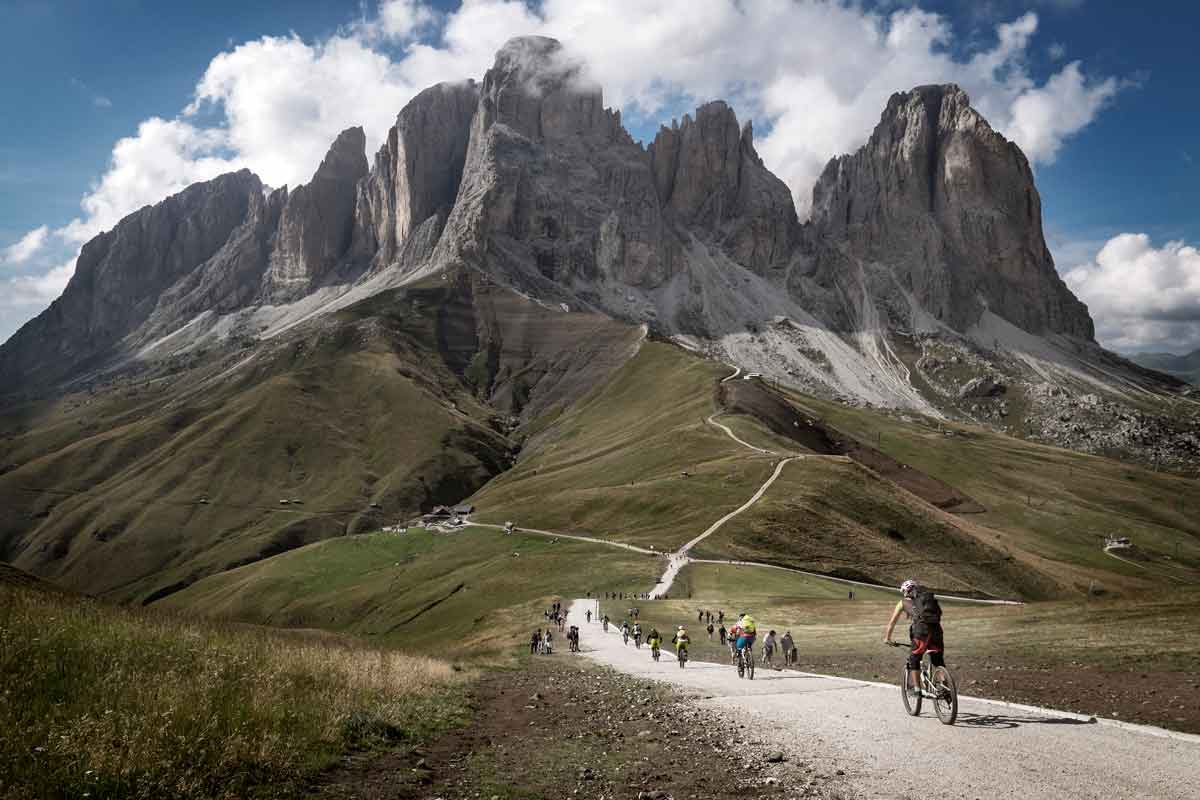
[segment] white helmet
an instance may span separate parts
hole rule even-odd
[[[907,579],[901,584],[900,589],[903,595],[907,596],[913,593],[913,592],[917,587],[917,582],[911,579]]]

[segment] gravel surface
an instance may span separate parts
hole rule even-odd
[[[596,661],[635,676],[663,681],[697,692],[700,707],[734,710],[752,716],[756,733],[789,753],[802,746],[806,757],[836,762],[863,797],[1013,798],[1018,797],[1127,798],[1197,798],[1200,794],[1200,738],[1089,722],[1074,715],[963,697],[957,725],[942,726],[928,707],[918,719],[905,716],[898,688],[833,677],[759,669],[753,681],[739,680],[731,665],[690,662],[684,670],[668,657],[654,664],[647,650],[622,645],[618,629],[605,635],[598,624],[586,625],[582,613],[596,601],[575,600],[569,615],[571,624],[579,624],[584,654]]]

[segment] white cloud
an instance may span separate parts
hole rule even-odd
[[[1111,78],[1091,83],[1083,76],[1079,62],[1071,62],[1049,79],[1043,87],[1028,90],[1015,99],[1007,132],[1022,148],[1032,160],[1049,163],[1053,161],[1066,138],[1090,124],[1104,105],[1112,99],[1119,89],[1118,80]]]
[[[0,263],[18,265],[25,263],[39,251],[45,245],[49,232],[48,225],[42,225],[28,232],[16,242],[4,248],[1,252]]]
[[[1066,47],[1063,43],[1057,42],[1053,42],[1047,48],[1047,56],[1053,61],[1060,61],[1066,56]]]
[[[6,307],[15,308],[47,305],[60,295],[74,272],[75,261],[73,257],[70,261],[53,268],[43,274],[12,277],[3,283],[4,290],[0,295],[0,309]]]
[[[554,35],[587,63],[592,77],[604,85],[607,102],[645,119],[720,96],[730,100],[743,120],[753,117],[764,161],[791,186],[802,214],[807,212],[812,185],[829,157],[854,150],[866,140],[890,94],[922,83],[959,82],[995,128],[1014,139],[1035,163],[1052,161],[1066,139],[1089,124],[1120,87],[1118,81],[1088,79],[1078,62],[1070,63],[1039,85],[1024,64],[1039,22],[1032,12],[994,27],[994,42],[961,61],[951,55],[955,32],[949,19],[908,6],[889,14],[866,11],[859,3],[834,0],[532,0],[467,0],[446,13],[423,0],[388,0],[326,39],[308,42],[296,36],[266,37],[234,46],[215,56],[198,82],[193,100],[175,119],[150,118],[115,146],[109,169],[82,199],[82,216],[54,233],[76,246],[137,208],[221,172],[247,165],[271,186],[306,182],[338,132],[352,125],[363,125],[371,155],[384,138],[398,111],[418,91],[438,81],[482,77],[497,50],[511,35]]]
[[[1063,276],[1069,287],[1087,304],[1098,325],[1097,338],[1105,345],[1120,351],[1162,350],[1182,352],[1200,347],[1200,249],[1175,240],[1157,249],[1147,234],[1123,233],[1108,240],[1089,262],[1064,271]]]
[[[381,34],[391,39],[406,40],[433,24],[437,17],[435,11],[415,0],[391,0],[380,5],[377,23]]]

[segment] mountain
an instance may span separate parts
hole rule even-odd
[[[1181,355],[1166,353],[1141,353],[1131,354],[1127,356],[1133,362],[1146,368],[1166,373],[1193,384],[1200,386],[1200,348],[1187,354]]]
[[[247,170],[221,176],[135,212],[85,245],[64,294],[0,348],[0,558],[65,585],[125,600],[153,602],[214,573],[472,495],[564,436],[562,425],[590,398],[632,406],[633,396],[605,390],[648,339],[736,365],[806,395],[904,418],[914,414],[1181,471],[1200,463],[1200,416],[1183,383],[1101,349],[1087,310],[1060,281],[1044,243],[1039,197],[1025,156],[986,123],[956,86],[926,86],[893,95],[864,147],[832,160],[813,189],[812,218],[799,220],[788,188],[758,157],[752,125],[718,100],[660,129],[648,145],[634,141],[584,70],[552,38],[528,37],[508,41],[483,79],[431,86],[407,103],[371,161],[361,128],[341,132],[307,185],[270,189]],[[593,418],[624,427],[628,418],[610,407]],[[586,458],[615,450],[601,440]]]

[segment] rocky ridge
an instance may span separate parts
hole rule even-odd
[[[953,389],[920,379],[919,358],[939,346],[970,355],[980,377],[1016,370],[1010,381],[1035,376],[1078,393],[1135,390],[1145,396],[1178,392],[1181,384],[1107,354],[1095,344],[1087,310],[1060,281],[1043,238],[1040,202],[1029,165],[1019,148],[991,129],[958,86],[924,86],[892,96],[866,146],[830,162],[813,190],[813,218],[799,221],[788,188],[766,168],[754,147],[753,128],[719,100],[661,129],[647,147],[633,140],[584,69],[553,39],[526,36],[506,43],[482,80],[432,86],[407,104],[370,164],[361,128],[340,134],[308,185],[268,192],[248,171],[222,176],[134,213],[84,247],[75,277],[59,300],[0,348],[0,384],[33,393],[135,358],[158,358],[231,337],[265,337],[388,288],[440,275],[471,274],[553,308],[602,312],[813,392],[860,404],[970,417]]]

